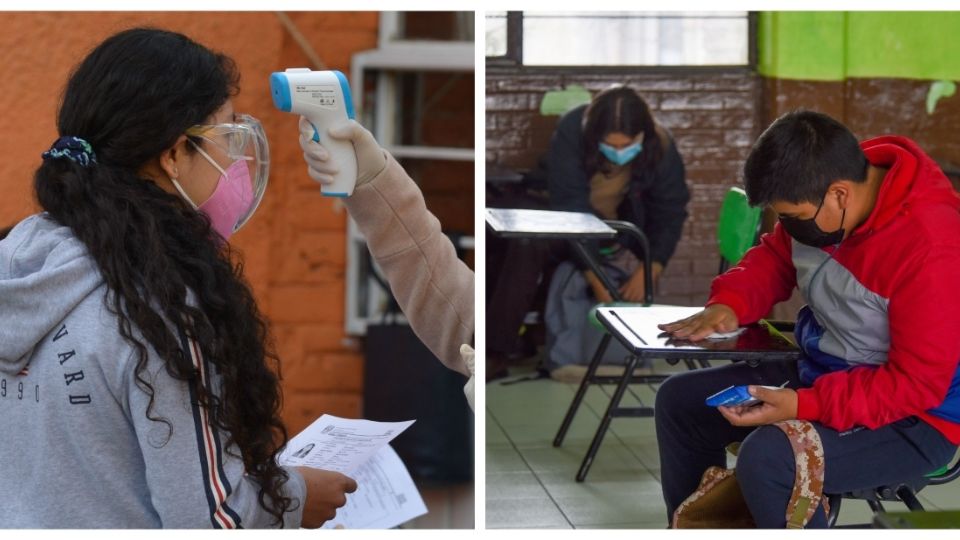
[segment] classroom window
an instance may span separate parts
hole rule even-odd
[[[748,12],[491,12],[486,15],[486,54],[488,59],[530,66],[716,66],[748,65],[750,61],[750,24]]]

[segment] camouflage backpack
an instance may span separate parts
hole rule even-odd
[[[674,511],[672,528],[755,528],[756,526],[736,481],[735,470],[711,466],[704,474],[697,490]],[[823,497],[824,467],[824,450],[818,433],[809,421],[789,420],[774,424],[787,435],[796,459],[796,472],[793,492],[786,509],[787,528],[796,529],[803,528],[813,516]],[[823,500],[824,509],[828,512],[827,501]]]

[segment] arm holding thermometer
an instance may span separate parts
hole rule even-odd
[[[275,105],[279,110],[304,116],[310,123],[313,129],[313,140],[323,146],[338,169],[331,184],[322,184],[322,195],[333,197],[349,197],[353,192],[357,179],[357,159],[353,143],[348,140],[332,138],[327,130],[345,125],[355,118],[352,96],[346,77],[340,71],[313,71],[308,68],[290,68],[282,72],[275,72],[270,76],[271,94]]]

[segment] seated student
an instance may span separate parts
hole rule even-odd
[[[683,161],[669,132],[655,121],[648,106],[634,89],[616,85],[596,95],[589,104],[575,108],[561,118],[551,140],[546,160],[548,184],[551,209],[595,214],[602,219],[619,219],[634,223],[648,236],[653,264],[653,281],[657,279],[673,253],[680,238],[689,198]],[[500,271],[487,307],[487,338],[488,375],[504,367],[510,357],[517,355],[517,336],[525,314],[530,308],[544,269],[563,261],[573,260],[565,242],[529,241],[509,242],[504,256],[505,266]],[[584,265],[569,263],[557,270],[548,303],[547,323],[550,334],[547,366],[554,378],[567,381],[579,380],[586,368],[575,364],[589,359],[582,356],[582,336],[590,305],[596,302],[608,302],[612,299],[598,277]],[[644,297],[644,270],[638,259],[639,245],[610,243],[601,253],[600,246],[591,243],[588,248],[610,272],[625,300],[640,303]],[[576,307],[559,303],[571,296]]]
[[[371,133],[356,121],[330,130],[331,137],[351,141],[359,163],[354,194],[342,201],[365,238],[369,249],[389,282],[393,293],[416,335],[444,365],[469,377],[464,390],[471,409],[474,405],[474,354],[471,346],[474,330],[474,272],[457,257],[453,244],[442,232],[439,221],[426,207],[423,196],[416,184],[390,154],[381,148]],[[300,121],[301,136],[299,140],[310,177],[322,184],[331,183],[338,170],[326,149],[310,137],[314,129],[304,117]]]
[[[252,215],[266,186],[269,158],[266,137],[257,119],[234,112],[232,96],[239,90],[235,63],[180,34],[157,29],[128,29],[98,44],[72,73],[64,91],[57,121],[60,137],[44,155],[33,182],[42,212],[21,221],[0,244],[0,498],[0,526],[15,528],[240,528],[317,526],[331,518],[357,483],[338,472],[279,466],[275,459],[288,438],[280,417],[280,389],[268,329],[227,240]]]
[[[901,136],[882,136],[859,143],[846,127],[824,114],[800,110],[778,118],[756,141],[744,166],[744,184],[752,205],[769,205],[779,216],[779,224],[731,270],[715,278],[706,308],[695,316],[660,327],[677,337],[699,340],[715,331],[725,332],[758,320],[798,286],[807,304],[798,315],[795,335],[804,355],[795,362],[763,362],[756,368],[740,363],[673,375],[658,389],[655,414],[664,496],[669,516],[695,489],[706,468],[725,465],[725,445],[743,440],[737,463],[737,478],[758,527],[784,528],[785,511],[794,483],[794,456],[786,436],[771,423],[796,418],[813,422],[825,449],[825,493],[839,493],[917,478],[948,463],[960,442],[960,278],[960,200],[937,165],[913,141]],[[756,407],[709,408],[704,398],[730,385],[782,385],[787,388],[772,390],[751,386],[751,394],[764,402]],[[808,526],[825,527],[826,519],[821,507]]]

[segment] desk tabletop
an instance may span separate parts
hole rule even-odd
[[[690,316],[700,311],[700,307],[654,305],[630,307],[597,307],[597,319],[627,348],[640,358],[654,358],[756,360],[789,360],[799,358],[800,350],[779,332],[768,325],[759,323],[743,327],[739,334],[725,339],[709,339],[697,342],[676,339],[658,329],[657,324],[673,322]]]
[[[504,237],[529,237],[591,239],[612,238],[617,232],[593,214],[544,210],[487,208],[485,211],[486,221],[494,234]]]

